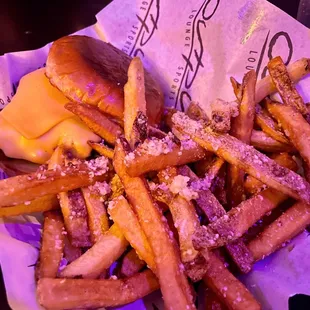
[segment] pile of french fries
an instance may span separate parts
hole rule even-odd
[[[206,309],[261,309],[260,305],[236,276],[239,272],[248,273],[256,262],[271,254],[310,225],[310,185],[302,175],[309,177],[310,155],[310,140],[309,109],[293,85],[310,72],[310,59],[301,59],[286,67],[279,56],[268,62],[269,76],[257,82],[255,71],[248,71],[241,84],[231,78],[236,100],[232,103],[220,101],[214,104],[210,119],[197,103],[191,103],[185,114],[170,108],[165,111],[163,127],[155,128],[147,124],[143,66],[139,58],[134,58],[129,66],[127,83],[124,89],[125,97],[124,120],[116,122],[101,113],[97,107],[69,102],[66,107],[103,139],[101,143],[89,142],[96,154],[89,161],[76,158],[74,149],[70,143],[60,144],[47,164],[35,172],[13,177],[0,181],[0,217],[43,211],[44,217],[41,249],[36,268],[38,302],[47,309],[78,309],[120,306],[143,297],[158,289],[162,292],[166,309],[196,309],[197,301],[193,283],[201,280],[206,289]],[[247,233],[259,221],[264,221],[255,235]],[[271,99],[274,93],[279,93],[282,103]],[[271,213],[274,219],[271,223],[265,220]]]

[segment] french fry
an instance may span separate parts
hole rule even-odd
[[[181,262],[174,240],[169,235],[169,230],[165,219],[154,202],[146,182],[144,178],[140,177],[131,178],[126,171],[126,167],[124,163],[126,152],[130,147],[122,137],[116,142],[113,164],[116,172],[122,181],[129,201],[138,217],[141,226],[147,237],[155,256],[156,270],[164,300],[167,308],[172,309],[194,309],[193,300],[191,293],[190,287],[185,276],[184,271],[180,268]]]
[[[12,177],[18,175],[31,173],[36,171],[39,167],[39,165],[23,160],[17,159],[12,159],[7,157],[3,154],[0,154],[0,169],[4,171],[8,177]]]
[[[263,131],[253,130],[252,132],[251,141],[251,145],[260,150],[266,152],[293,152],[295,151],[294,147],[290,144],[285,144],[276,140],[272,138],[264,132]]]
[[[121,267],[119,273],[120,277],[124,278],[125,277],[130,277],[136,274],[147,265],[146,264],[143,260],[140,259],[138,255],[134,249],[132,249],[124,256],[121,263]]]
[[[88,141],[88,144],[96,151],[101,155],[106,157],[110,159],[113,159],[113,155],[114,155],[113,149],[110,148],[103,143],[104,142],[99,143],[91,141]]]
[[[210,121],[206,113],[200,105],[196,102],[191,102],[189,105],[187,110],[186,113],[189,117],[195,120],[203,120],[206,126],[207,125],[208,125]]]
[[[119,196],[124,194],[124,188],[120,179],[118,175],[116,174],[115,174],[112,179],[110,183],[111,191],[112,189],[112,194],[110,198],[111,199],[113,199]]]
[[[270,187],[282,192],[292,197],[310,204],[310,186],[303,178],[292,171],[277,164],[270,158],[254,149],[254,148],[243,143],[237,139],[227,134],[221,135],[215,133],[208,129],[204,129],[199,123],[192,120],[183,113],[179,112],[173,115],[173,119],[176,125],[176,129],[191,136],[193,140],[206,149],[215,153],[220,157],[224,159],[229,163],[238,167],[261,181]]]
[[[294,146],[299,152],[302,157],[307,164],[310,165],[310,126],[306,120],[303,117],[300,112],[297,111],[296,108],[284,104],[274,103],[268,100],[266,104],[269,112],[280,122],[286,134]]]
[[[138,176],[151,171],[158,171],[170,166],[177,166],[196,161],[205,157],[207,153],[204,149],[191,142],[188,139],[188,143],[185,141],[178,145],[173,141],[171,137],[168,136],[164,139],[152,138],[139,145],[135,150],[126,155],[125,159],[126,165],[126,170],[129,175],[133,177]]]
[[[105,206],[104,206],[103,202],[106,198],[108,192],[106,188],[107,184],[105,183],[100,183],[98,182],[93,185],[86,188],[81,189],[85,203],[87,211],[88,217],[88,228],[89,226],[91,240],[93,244],[97,242],[103,234],[103,233],[109,229],[109,222]]]
[[[286,144],[290,144],[289,140],[286,138],[281,129],[278,125],[271,117],[268,112],[259,105],[256,105],[256,109],[255,122],[262,130],[264,132],[269,136],[274,139],[282,143]]]
[[[242,86],[234,77],[230,77],[230,81],[232,85],[234,93],[238,101],[241,102],[242,98],[243,90]]]
[[[298,167],[296,162],[292,157],[292,156],[287,153],[280,153],[270,157],[274,160],[274,161],[280,165],[285,167],[296,172]],[[244,186],[245,188],[248,193],[255,194],[266,188],[266,185],[260,181],[251,176],[247,176],[246,181],[245,179]]]
[[[133,149],[147,137],[147,125],[146,110],[145,87],[144,72],[143,65],[139,57],[134,57],[131,61],[128,70],[128,80],[124,88],[124,127],[125,137],[129,143],[132,149]]]
[[[206,271],[206,265],[207,263],[203,256],[194,248],[192,241],[192,237],[194,233],[199,226],[199,222],[198,217],[196,213],[194,205],[179,195],[177,195],[171,202],[169,205],[169,209],[172,215],[174,224],[178,232],[178,238],[180,246],[181,255],[181,259],[184,264],[187,274],[193,281],[197,281],[201,280]]]
[[[251,70],[244,76],[242,84],[242,98],[240,102],[239,109],[239,115],[233,119],[230,134],[246,144],[250,144],[251,136],[254,123],[255,111],[255,96],[256,74],[254,70]],[[227,178],[226,182],[227,186],[227,193],[229,205],[232,208],[239,204],[244,198],[244,180],[245,174],[243,170],[234,165],[228,165],[227,170]]]
[[[90,232],[88,228],[87,217],[87,211],[84,199],[80,190],[76,189],[71,191],[65,192],[61,191],[58,195],[59,202],[64,219],[66,230],[68,234],[68,237],[72,245],[78,247],[86,247],[91,245],[90,236]],[[63,166],[67,160],[67,153],[65,149],[61,146],[56,148],[49,161],[48,168],[51,169],[56,169],[59,167],[64,170]]]
[[[267,213],[271,211],[288,198],[287,195],[283,194],[272,189],[266,189],[255,196],[241,203],[236,207],[230,210],[228,213],[209,225],[200,227],[196,232],[193,238],[193,242],[196,248],[199,249],[210,248],[210,249],[223,246],[239,238],[254,224]]]
[[[91,130],[102,138],[110,144],[114,144],[116,139],[117,135],[123,132],[123,129],[116,123],[111,120],[105,115],[100,111],[100,109],[94,106],[90,105],[70,102],[65,105],[65,108],[71,112],[79,117]]]
[[[202,177],[203,178],[210,168],[211,164],[214,163],[214,157],[212,153],[208,153],[208,155],[206,155],[206,157],[193,163],[194,170],[197,176]]]
[[[291,80],[295,83],[310,73],[310,59],[308,58],[302,58],[290,64],[287,67],[288,74]],[[261,102],[264,98],[271,94],[272,94],[277,91],[277,89],[270,76],[266,76],[266,77],[258,81],[256,87],[255,101],[257,103]]]
[[[198,191],[198,197],[196,200],[198,206],[204,213],[209,221],[212,223],[226,214],[226,211],[213,194],[207,189],[203,189],[205,190]],[[232,243],[226,246],[227,251],[240,270],[244,273],[249,272],[252,266],[253,259],[250,253],[245,245],[242,240],[237,240]],[[191,181],[195,181],[199,180],[195,174],[186,166],[182,166],[184,167],[179,168],[179,173],[186,176],[190,177]],[[201,249],[199,243],[197,245],[195,237],[196,233],[192,237],[193,246]],[[200,231],[200,228],[197,229]]]
[[[33,200],[26,204],[24,203],[14,206],[0,208],[0,218],[3,217],[14,216],[31,213],[38,212],[44,212],[59,209],[59,203],[56,195],[47,195]]]
[[[55,169],[48,170],[44,169],[34,173],[14,177],[6,179],[0,181],[0,207],[14,205],[16,205],[36,199],[43,196],[54,194],[64,191],[68,191],[87,186],[99,181],[105,181],[109,179],[111,172],[108,161],[104,158],[99,158],[91,161],[78,161],[76,164],[65,167],[62,169]]]
[[[204,291],[204,310],[228,310],[228,309],[221,301],[213,291],[209,288],[205,288]]]
[[[110,201],[108,211],[113,220],[119,227],[130,244],[136,251],[139,257],[146,262],[149,268],[156,274],[156,268],[154,258],[154,254],[134,212],[124,196],[120,196]]]
[[[208,177],[210,181],[213,181],[218,174],[220,170],[224,164],[225,162],[222,158],[216,157],[212,163],[210,164],[209,168],[206,173],[208,174]]]
[[[111,307],[120,306],[134,301],[145,296],[158,289],[159,285],[157,280],[153,273],[149,270],[138,274],[137,274],[129,278],[116,280],[112,279],[106,280],[102,279],[98,280],[84,279],[50,279],[46,278],[38,280],[37,293],[39,303],[44,307],[48,309],[55,309],[92,308]]]
[[[63,255],[65,232],[64,223],[61,214],[56,211],[50,211],[44,213],[44,220],[42,238],[42,243],[39,260],[40,261],[37,273],[38,278],[56,278],[59,266],[61,260]]]
[[[297,235],[303,231],[310,223],[310,216],[309,205],[302,202],[297,202],[272,223],[259,235],[248,244],[248,247],[256,261],[260,260],[269,255],[275,251],[283,245],[283,243],[289,240]]]
[[[302,98],[297,91],[290,77],[286,67],[281,57],[279,56],[270,60],[267,66],[269,71],[270,76],[280,95],[284,103],[292,107],[294,107],[306,118],[309,123],[310,121],[310,115],[306,106],[304,103]],[[308,60],[308,67],[310,63]]]
[[[239,310],[250,309],[252,310],[261,309],[259,304],[247,289],[238,279],[233,276],[225,266],[223,262],[218,258],[216,254],[210,251],[209,255],[207,272],[203,279],[204,283],[214,292],[228,309]]]
[[[110,267],[114,261],[115,261],[123,254],[127,247],[128,243],[120,229],[114,223],[110,228],[93,246],[82,255],[63,269],[60,274],[60,277],[68,278],[72,278],[77,276],[81,276],[85,278],[95,279],[106,269]]]
[[[222,205],[227,205],[227,201],[226,184],[226,163],[224,163],[224,164],[212,182],[210,189],[211,191],[220,203]]]

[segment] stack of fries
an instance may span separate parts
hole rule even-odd
[[[167,309],[195,309],[198,302],[192,283],[200,280],[206,287],[207,309],[261,309],[260,305],[231,270],[247,273],[252,269],[254,263],[272,253],[310,224],[310,184],[297,171],[302,171],[301,162],[307,178],[310,170],[310,110],[293,85],[310,72],[310,59],[301,59],[286,67],[279,56],[268,62],[269,76],[257,82],[255,71],[248,71],[241,84],[231,79],[236,98],[233,103],[216,100],[210,119],[197,103],[191,103],[186,113],[167,108],[164,116],[166,132],[150,126],[147,121],[143,64],[135,57],[129,66],[127,83],[124,88],[125,98],[124,121],[117,124],[106,117],[96,107],[73,103],[67,104],[67,109],[75,114],[103,139],[101,143],[88,142],[97,154],[90,160],[79,160],[70,145],[59,145],[47,165],[33,173],[15,176],[0,182],[0,216],[9,216],[41,211],[45,212],[40,256],[36,267],[38,301],[46,309],[62,309],[112,307],[132,302],[160,288]],[[247,231],[268,214],[273,214],[274,221],[261,227],[253,237]],[[273,101],[270,97],[275,92],[279,93],[283,103]],[[110,268],[117,261],[117,269]],[[283,213],[283,202],[286,206]]]

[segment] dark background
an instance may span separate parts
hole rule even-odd
[[[96,23],[95,14],[112,1],[110,0],[13,0],[0,0],[0,55],[8,52],[26,50],[38,48],[58,38],[76,31]],[[297,18],[299,0],[270,0],[270,2],[277,6],[295,18]],[[310,309],[310,300],[303,297],[298,296],[290,300],[290,309]],[[0,310],[10,309],[7,305],[5,291],[0,269]],[[170,0],[161,0],[165,2]],[[301,0],[305,2],[310,0]]]

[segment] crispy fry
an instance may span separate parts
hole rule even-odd
[[[196,213],[194,205],[179,195],[177,195],[171,202],[169,205],[169,208],[172,215],[174,224],[178,232],[178,238],[180,246],[181,254],[181,260],[185,265],[185,269],[188,275],[193,281],[197,281],[201,280],[206,271],[206,265],[207,263],[202,255],[197,251],[195,249],[192,242],[192,237],[194,233],[199,226],[199,222],[198,217]]]
[[[181,264],[180,258],[175,246],[174,239],[169,236],[169,230],[165,219],[154,202],[151,195],[146,182],[144,178],[140,177],[131,178],[126,172],[126,168],[124,163],[126,152],[129,146],[122,137],[116,143],[113,165],[123,184],[129,201],[138,217],[141,226],[145,233],[154,252],[157,273],[167,309],[186,309],[187,307],[194,310],[193,299],[189,285],[182,269],[180,268]]]
[[[115,174],[112,179],[110,183],[111,191],[112,189],[112,194],[110,198],[111,199],[113,199],[119,196],[124,194],[124,188],[120,179],[118,175],[116,174]]]
[[[290,144],[285,144],[276,140],[272,138],[262,131],[254,130],[252,132],[251,141],[251,145],[260,150],[266,152],[291,152],[295,151],[294,147]]]
[[[203,226],[197,231],[193,237],[193,243],[197,249],[210,248],[216,248],[227,244],[239,238],[254,224],[267,213],[271,211],[288,198],[287,195],[283,194],[272,189],[266,189],[260,193],[245,201],[244,201],[236,207],[232,209],[225,215],[207,226]]]
[[[235,95],[238,101],[241,102],[243,93],[242,85],[234,78],[232,77],[230,77],[230,81],[232,85],[234,92]]]
[[[176,166],[186,164],[204,158],[207,152],[196,144],[188,140],[183,142],[179,146],[174,142],[171,137],[168,136],[164,139],[160,139],[154,138],[147,140],[142,144],[137,147],[134,151],[129,153],[125,158],[126,164],[126,169],[128,174],[133,177],[138,176],[151,171],[158,171],[170,166]]]
[[[123,132],[122,128],[116,123],[111,120],[105,115],[97,107],[90,105],[70,102],[65,105],[65,108],[79,117],[93,132],[97,134],[106,141],[111,144],[114,144],[118,134]]]
[[[23,214],[38,212],[43,212],[53,210],[55,210],[59,208],[59,203],[57,198],[56,195],[47,195],[33,200],[26,204],[24,203],[15,206],[7,207],[0,208],[0,217],[15,216]]]
[[[140,273],[129,278],[116,280],[112,279],[107,280],[73,279],[40,279],[37,288],[37,294],[39,302],[43,307],[50,309],[56,309],[91,308],[111,307],[123,305],[134,301],[145,296],[158,289],[159,285],[157,280],[153,273],[149,270]]]
[[[226,163],[224,163],[224,164],[212,182],[210,189],[211,191],[220,203],[222,205],[227,205],[227,201],[226,184]]]
[[[124,256],[121,263],[121,267],[119,273],[120,277],[130,277],[136,274],[143,268],[147,265],[146,264],[143,260],[140,259],[138,255],[134,249],[132,249]]]
[[[206,274],[203,279],[204,283],[214,292],[228,309],[239,310],[250,309],[252,310],[261,309],[260,305],[242,283],[229,272],[222,261],[218,258],[216,254],[210,251],[209,256],[208,265],[208,269]]]
[[[112,263],[120,257],[129,245],[120,229],[114,223],[110,228],[94,245],[81,256],[63,269],[60,274],[61,277],[72,278],[77,276],[81,276],[84,278],[90,278],[94,279],[98,277],[101,273],[101,272],[110,267]]]
[[[277,219],[271,224],[259,235],[248,244],[248,247],[254,257],[255,261],[262,259],[270,254],[282,246],[284,242],[286,242],[300,233],[310,224],[310,215],[309,206],[302,202],[297,202],[291,207],[286,211]]]
[[[8,177],[12,177],[18,175],[31,173],[36,171],[39,167],[39,165],[23,160],[17,159],[13,159],[6,157],[3,153],[3,156],[1,153],[0,158],[0,169],[4,171]]]
[[[78,247],[86,247],[91,245],[90,236],[90,232],[88,228],[87,219],[87,211],[84,199],[80,190],[76,188],[76,190],[65,192],[60,192],[58,195],[59,202],[64,219],[65,226],[68,234],[68,237],[72,245]],[[67,153],[62,146],[58,146],[55,150],[49,162],[48,169],[55,169],[64,165],[67,160]]]
[[[237,166],[244,171],[265,183],[270,187],[282,192],[294,198],[310,203],[310,186],[303,178],[292,171],[279,165],[265,155],[259,152],[252,147],[245,144],[228,134],[222,135],[217,134],[208,129],[204,129],[199,123],[188,118],[185,114],[179,112],[173,115],[173,119],[177,129],[191,136],[195,141],[208,150],[213,152],[231,164]]]
[[[109,179],[111,170],[107,161],[103,158],[89,161],[78,161],[76,164],[65,167],[62,169],[49,170],[43,169],[38,172],[14,177],[6,179],[0,181],[0,207],[20,204],[26,202],[30,201],[43,196],[52,194],[56,194],[62,191],[67,191],[90,185],[98,181],[104,181]]]
[[[61,260],[63,255],[65,232],[64,223],[61,214],[56,211],[50,211],[44,213],[44,220],[42,238],[42,244],[40,252],[39,265],[37,272],[38,278],[56,278],[59,266]]]
[[[119,227],[130,244],[136,251],[139,257],[146,262],[149,268],[156,274],[156,268],[154,258],[154,254],[134,212],[124,196],[120,196],[109,202],[108,211],[113,220]]]
[[[212,153],[208,153],[205,158],[204,158],[193,163],[194,169],[195,172],[197,176],[202,177],[204,177],[208,170],[209,170],[210,166],[214,161],[214,157]]]
[[[207,218],[211,223],[215,221],[226,214],[226,211],[216,198],[208,189],[198,191],[198,197],[196,200],[198,207],[203,211]],[[249,272],[252,266],[253,260],[250,253],[247,249],[245,245],[242,240],[236,240],[236,241],[226,246],[227,251],[240,270],[244,273]],[[195,181],[199,180],[195,174],[186,166],[181,167],[183,168],[179,168],[179,173],[186,176],[190,177],[191,181]],[[192,239],[194,247],[196,248],[194,235]]]
[[[146,108],[145,89],[144,72],[143,65],[139,57],[134,57],[131,61],[128,70],[128,80],[124,88],[124,127],[125,137],[133,149],[138,143],[142,142],[147,136],[147,127]]]
[[[271,117],[268,112],[259,105],[256,105],[256,109],[255,122],[262,130],[264,132],[269,136],[274,139],[282,143],[286,144],[290,144],[289,140],[287,139],[281,129],[278,125]]]
[[[91,240],[93,244],[97,242],[103,234],[103,233],[109,229],[109,222],[106,210],[103,202],[105,199],[104,194],[105,196],[107,192],[106,187],[107,183],[101,183],[97,182],[95,185],[84,188],[81,189],[85,202],[88,215],[88,228],[89,226]]]
[[[203,109],[199,104],[198,102],[191,102],[189,105],[187,110],[186,113],[189,117],[195,120],[203,120],[203,121],[207,126],[210,122],[210,121],[206,113]]]
[[[209,180],[213,181],[218,174],[220,170],[225,162],[222,158],[216,157],[210,165],[209,168],[206,173],[208,174],[208,176]]]
[[[114,151],[103,143],[104,142],[99,143],[91,141],[88,141],[88,144],[96,151],[101,155],[106,157],[110,159],[113,159]]]
[[[290,77],[286,67],[281,57],[279,56],[270,60],[267,66],[271,77],[273,82],[277,89],[284,103],[290,106],[294,107],[306,118],[309,123],[310,120],[310,115],[306,106],[304,103],[302,98],[297,91]],[[308,61],[308,66],[310,64]]]
[[[300,113],[294,107],[269,101],[267,101],[267,108],[270,113],[280,122],[286,134],[294,146],[299,152],[302,157],[307,164],[310,165],[310,126]]]
[[[255,96],[256,74],[254,70],[251,70],[244,76],[242,84],[242,97],[239,108],[239,115],[233,119],[230,134],[246,144],[250,144],[251,136],[254,123],[255,111]],[[239,204],[244,198],[244,182],[245,174],[243,170],[234,165],[228,165],[227,170],[227,178],[226,182],[227,186],[227,193],[229,206],[232,208]]]
[[[236,117],[238,114],[238,104],[235,102],[226,102],[220,99],[216,99],[215,101],[211,103],[211,123],[210,125],[213,130],[219,133],[228,133],[231,128],[231,119],[232,117]]]
[[[310,59],[308,58],[302,58],[292,63],[287,66],[287,70],[290,78],[295,83],[310,73]],[[276,87],[272,80],[270,76],[267,76],[261,80],[257,82],[256,89],[255,100],[257,104],[267,96],[277,91]]]
[[[296,162],[292,157],[292,156],[287,153],[280,153],[270,157],[274,160],[274,161],[280,165],[285,167],[296,172],[298,167]],[[245,188],[248,193],[255,194],[266,188],[266,185],[260,181],[251,176],[247,176],[246,181],[245,179],[244,186]]]

